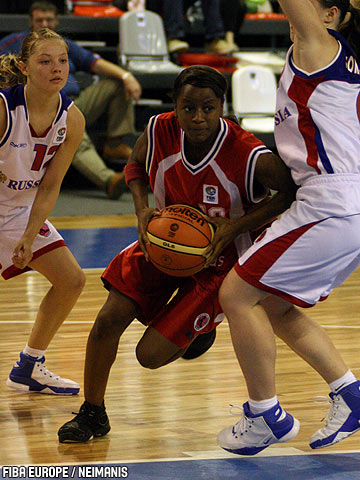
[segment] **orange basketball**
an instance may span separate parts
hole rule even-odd
[[[150,244],[146,245],[150,260],[157,268],[163,272],[173,276],[190,276],[200,271],[203,267],[206,260],[202,255],[212,240],[214,233],[212,225],[208,223],[203,214],[198,210],[189,206],[180,204],[176,204],[167,207],[161,210],[161,215],[153,217],[150,221],[147,228],[147,234]]]

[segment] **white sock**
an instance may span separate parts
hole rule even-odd
[[[40,359],[41,358],[45,355],[46,350],[42,350],[36,349],[33,348],[28,346],[28,344],[26,344],[25,349],[24,347],[23,353],[32,357]]]
[[[259,414],[265,411],[270,409],[276,405],[278,401],[276,394],[274,397],[260,401],[256,401],[252,400],[249,397],[248,402],[251,412],[255,415]]]
[[[345,375],[334,381],[328,384],[332,392],[337,393],[340,389],[357,381],[357,379],[353,373],[349,370],[348,370]]]

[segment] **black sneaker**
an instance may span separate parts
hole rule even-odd
[[[106,435],[110,430],[109,420],[105,408],[104,403],[100,406],[93,405],[85,401],[82,405],[79,412],[71,421],[67,422],[59,429],[58,434],[60,443],[85,443],[93,437],[100,437]]]
[[[215,340],[216,336],[216,328],[210,332],[198,335],[188,348],[181,358],[186,359],[194,359],[200,356],[206,352],[211,347]]]

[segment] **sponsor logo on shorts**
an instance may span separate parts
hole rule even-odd
[[[66,128],[60,128],[57,133],[59,137],[60,136],[64,136],[66,132]]]
[[[44,237],[49,237],[51,233],[51,232],[47,224],[45,222],[42,227],[41,227],[39,231],[39,235],[43,236]]]
[[[194,324],[194,329],[197,331],[199,331],[203,329],[209,324],[210,320],[210,315],[207,313],[200,313],[196,318]]]

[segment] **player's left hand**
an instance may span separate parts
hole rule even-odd
[[[215,226],[215,232],[214,237],[211,243],[207,249],[204,253],[206,260],[205,267],[207,267],[214,262],[221,252],[235,239],[238,234],[238,219],[235,221],[227,218],[221,217],[207,217],[208,222]]]
[[[14,250],[12,259],[14,266],[18,268],[23,269],[28,265],[31,260],[33,256],[31,245],[32,244],[23,238],[21,238],[17,244]]]

